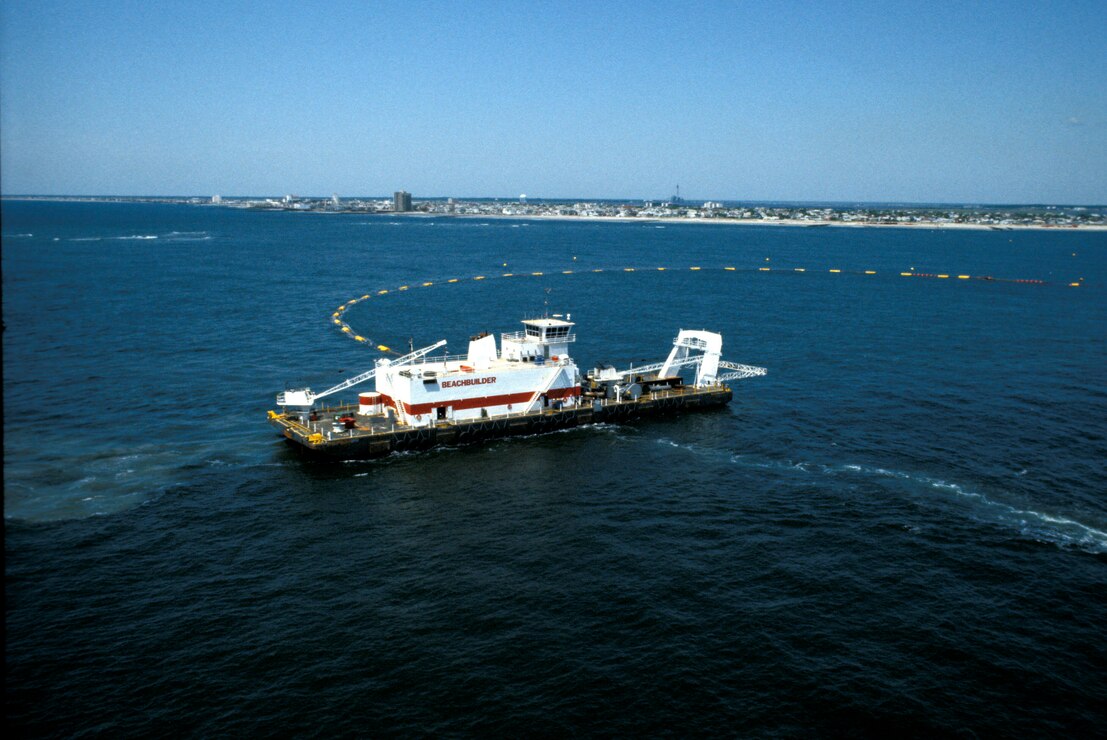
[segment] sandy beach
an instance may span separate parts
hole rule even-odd
[[[765,219],[699,218],[676,217],[672,218],[601,216],[550,215],[544,214],[517,215],[499,214],[455,214],[455,218],[476,219],[496,219],[542,221],[577,221],[648,224],[658,226],[674,224],[732,225],[737,226],[778,226],[803,228],[828,227],[851,228],[880,228],[939,229],[1011,231],[1037,230],[1060,231],[1107,231],[1107,224],[1084,224],[1067,226],[1019,224],[1003,225],[968,223],[930,222],[881,223],[832,221],[826,220]],[[398,216],[416,214],[394,214]],[[419,214],[424,215],[442,215],[438,214]]]

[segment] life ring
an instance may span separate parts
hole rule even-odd
[[[511,403],[507,404],[507,410],[510,411],[511,411],[513,407]]]
[[[421,414],[417,414],[415,417],[417,421],[422,421],[423,417],[423,415]]]

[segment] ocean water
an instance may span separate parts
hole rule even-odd
[[[6,723],[23,735],[238,735],[615,734],[1103,736],[1107,712],[1107,234],[523,221],[281,213],[172,205],[3,202]],[[338,332],[329,315],[340,304],[369,293],[345,317],[356,333],[400,349],[446,339],[457,353],[475,331],[513,331],[524,314],[571,312],[579,338],[573,354],[581,366],[661,360],[680,327],[722,331],[725,358],[769,368],[768,376],[740,382],[728,409],[673,420],[592,428],[366,462],[308,463],[289,450],[264,421],[275,394],[289,383],[321,388],[371,366],[375,353]],[[900,277],[916,272],[1047,280],[1047,284]]]

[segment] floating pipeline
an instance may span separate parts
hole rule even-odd
[[[540,271],[516,273],[508,272],[493,276],[479,275],[468,278],[454,278],[422,281],[416,284],[406,284],[393,289],[379,289],[349,300],[337,307],[331,316],[332,322],[345,334],[357,342],[366,344],[385,354],[400,354],[388,346],[357,332],[343,319],[345,312],[351,307],[376,296],[380,297],[417,288],[428,288],[436,285],[455,284],[465,281],[478,281],[537,276],[607,273],[633,273],[641,271],[675,272],[679,271],[706,272],[717,271],[721,268],[705,268],[697,265],[685,268],[664,266],[646,267],[601,268],[578,270],[562,270],[552,273]],[[898,272],[899,277],[941,280],[954,279],[968,281],[1048,286],[1080,287],[1084,285],[1083,278],[1075,281],[1056,282],[1036,279],[995,277],[990,275],[978,275],[951,273],[925,273],[912,270]],[[759,274],[764,273],[821,274],[822,270],[809,270],[803,267],[775,268],[770,267],[742,268],[734,266],[723,266],[721,272]],[[857,270],[831,268],[825,270],[825,274],[865,276],[894,275],[890,272],[882,273],[869,269]]]

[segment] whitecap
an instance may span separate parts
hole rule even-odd
[[[973,502],[972,518],[978,521],[1014,528],[1022,536],[1064,547],[1076,547],[1094,553],[1107,553],[1107,530],[1094,527],[1067,516],[1020,508],[992,498],[981,492],[970,489],[958,483],[928,476],[850,464],[839,466],[836,470],[885,477],[892,477],[925,486],[932,490],[949,493],[959,498]],[[826,471],[832,475],[836,469],[830,466]]]

